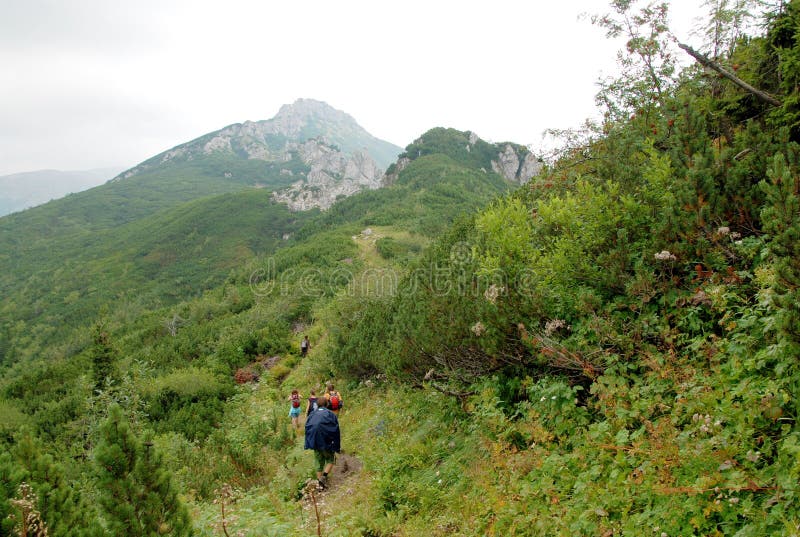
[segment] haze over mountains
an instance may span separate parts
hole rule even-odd
[[[118,174],[123,169],[119,168],[101,168],[97,169],[77,171],[41,170],[11,174],[0,177],[0,216],[23,210],[72,193],[76,193],[102,184]]]

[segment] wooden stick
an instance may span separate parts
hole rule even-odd
[[[311,487],[310,490],[311,495],[313,504],[314,505],[317,522],[317,531],[318,537],[322,537],[321,530],[321,522],[319,513],[316,500],[315,493],[313,487]]]
[[[228,533],[226,525],[227,525],[225,510],[225,503],[224,499],[219,503],[221,504],[222,522],[222,528],[224,533],[226,537],[230,537]]]

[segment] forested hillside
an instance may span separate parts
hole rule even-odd
[[[755,22],[756,3],[712,1],[703,42],[681,49],[670,34],[667,6],[611,1],[610,13],[592,21],[626,42],[617,79],[603,81],[597,98],[604,120],[570,137],[560,156],[529,183],[515,190],[486,166],[492,145],[464,146],[465,133],[435,128],[407,147],[392,186],[355,195],[301,221],[283,247],[234,263],[224,280],[199,296],[160,307],[109,305],[99,321],[79,328],[57,346],[37,350],[40,335],[19,330],[6,340],[26,355],[2,373],[0,397],[0,535],[20,535],[20,516],[41,520],[51,535],[564,535],[751,536],[800,534],[800,433],[797,427],[800,341],[800,131],[798,127],[800,64],[800,0],[764,6]],[[312,458],[287,418],[289,391],[319,389],[331,379],[343,390],[345,406],[340,416],[344,451],[324,493],[314,489]],[[230,213],[228,201],[247,207],[247,199],[216,197],[196,203]],[[303,333],[312,337],[311,353],[301,359],[297,344]],[[689,51],[697,62],[680,71],[677,58]],[[169,252],[156,240],[153,251]]]

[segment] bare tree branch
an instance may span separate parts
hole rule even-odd
[[[736,85],[754,95],[763,101],[777,107],[783,104],[777,98],[764,91],[759,90],[742,80],[732,73],[723,67],[718,63],[687,45],[678,42],[678,46],[698,61],[702,65],[715,71],[725,77]]]
[[[452,396],[460,399],[469,396],[475,395],[478,393],[475,391],[454,391],[447,387],[436,383],[431,381],[430,386],[436,390],[446,395]]]

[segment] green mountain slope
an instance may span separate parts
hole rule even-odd
[[[492,162],[497,160],[499,149],[507,143],[497,144],[489,143],[468,132],[461,132],[454,129],[436,128],[431,130],[408,146],[399,158],[414,159],[431,154],[437,154],[446,155],[463,165],[477,169],[492,170]],[[524,154],[528,152],[527,148],[518,144],[511,144],[519,153]]]
[[[112,229],[63,238],[55,244],[33,245],[7,258],[4,265],[9,268],[2,278],[3,301],[2,314],[8,324],[21,323],[20,331],[35,329],[57,334],[62,338],[72,329],[91,321],[104,308],[114,308],[115,304],[132,302],[139,308],[171,303],[195,295],[218,284],[227,274],[259,253],[273,251],[284,242],[284,235],[292,234],[314,212],[292,213],[285,206],[272,201],[268,191],[250,190],[195,200]]]

